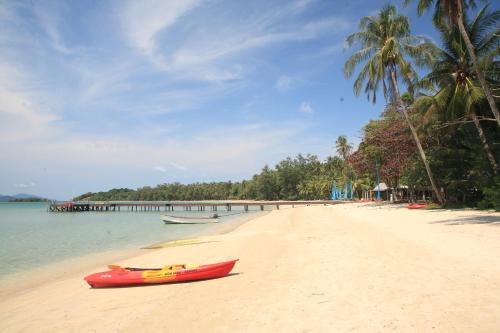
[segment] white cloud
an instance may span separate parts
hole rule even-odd
[[[34,10],[35,14],[39,21],[41,27],[48,37],[52,46],[55,50],[64,54],[70,54],[72,51],[66,45],[63,39],[59,30],[59,26],[61,22],[61,17],[64,17],[66,15],[61,15],[60,11],[64,11],[64,3],[62,2],[55,3],[55,2],[46,1],[42,3],[44,4],[35,2],[34,5]]]
[[[200,4],[202,2],[198,0],[166,1],[164,0],[142,0],[140,1],[130,1],[125,10],[123,25],[130,41],[131,45],[144,52],[149,55],[154,51],[156,44],[155,37],[161,31],[176,23],[178,19]]]
[[[242,52],[264,47],[273,44],[295,41],[302,41],[317,38],[320,34],[333,29],[343,29],[349,25],[344,19],[330,18],[302,24],[280,26],[280,21],[284,19],[283,17],[274,17],[274,21],[266,22],[262,25],[263,18],[259,17],[249,22],[227,22],[232,26],[230,30],[225,26],[223,27],[201,28],[208,31],[199,31],[187,36],[186,41],[170,56],[166,58],[166,68],[177,69],[187,69],[192,66],[213,65],[219,60],[233,56]],[[210,38],[217,35],[216,39]]]
[[[176,169],[180,171],[187,171],[188,169],[184,166],[181,165],[174,162],[170,162],[170,165]]]
[[[27,23],[19,13],[30,10],[28,3],[14,2],[0,2],[0,29],[0,46],[5,52],[0,53],[0,141],[9,142],[23,141],[27,142],[36,137],[50,137],[56,132],[53,123],[61,119],[60,115],[51,108],[51,95],[48,88],[38,76],[39,72],[43,66],[39,66],[38,58],[33,59],[31,53],[38,55],[42,54],[41,42],[36,40],[36,36],[27,27]],[[22,48],[29,47],[29,51]]]
[[[155,166],[151,169],[154,171],[157,171],[165,173],[168,170],[165,167],[161,166]]]
[[[261,167],[255,160],[255,156],[269,156],[272,160],[281,154],[287,154],[289,140],[303,131],[307,125],[300,123],[290,123],[288,124],[258,124],[238,126],[230,125],[215,127],[191,137],[180,139],[171,138],[153,142],[123,138],[95,139],[68,134],[48,140],[35,140],[29,145],[19,142],[8,144],[1,142],[0,148],[6,161],[1,169],[16,165],[19,171],[30,170],[36,175],[42,167],[51,170],[51,174],[55,175],[60,173],[87,174],[92,170],[101,170],[113,174],[122,169],[124,174],[133,174],[135,170],[149,169],[160,172],[168,172],[169,168],[156,162],[160,160],[170,160],[169,166],[178,171],[188,172],[195,180],[202,171],[210,174],[225,173],[232,175]]]
[[[291,88],[293,81],[293,80],[291,77],[287,76],[284,75],[279,77],[275,84],[275,88],[280,91],[283,92],[287,91]]]
[[[37,183],[31,182],[26,184],[25,183],[13,184],[13,187],[20,188],[24,188],[35,187]]]
[[[309,6],[313,3],[319,1],[317,0],[300,0],[293,2],[290,7],[290,9],[293,13],[295,11],[299,12],[303,10]]]
[[[189,169],[184,166],[174,162],[169,162],[169,165],[175,169],[179,171],[186,171]],[[158,171],[164,173],[168,172],[167,171],[167,168],[163,166],[158,166],[160,165],[153,167],[153,171]]]
[[[317,57],[330,56],[340,54],[346,49],[347,45],[345,41],[345,40],[336,43],[321,50],[316,54]]]
[[[299,108],[299,112],[306,113],[313,113],[313,109],[310,103],[308,102],[302,102]]]
[[[323,33],[344,29],[350,24],[345,19],[333,17],[307,22],[297,18],[317,0],[300,0],[281,5],[267,5],[255,12],[250,11],[236,18],[230,5],[216,2],[208,6],[201,6],[202,0],[190,0],[174,2],[155,0],[131,1],[126,8],[122,21],[127,38],[132,46],[141,51],[154,66],[161,70],[168,72],[176,78],[214,82],[229,81],[241,79],[248,69],[248,65],[242,59],[242,53],[285,42],[302,41],[317,38]],[[189,20],[190,15],[196,15],[196,19]]]
[[[45,110],[41,103],[31,101],[33,99],[37,100],[27,92],[17,90],[6,86],[0,82],[0,140],[6,142],[10,142],[18,140],[28,140],[32,138],[41,136],[42,134],[50,136],[52,129],[52,123],[61,117],[49,111]],[[4,79],[9,80],[4,75]]]

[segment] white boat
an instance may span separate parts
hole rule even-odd
[[[197,216],[189,217],[183,216],[185,217],[178,216],[162,215],[160,216],[164,223],[167,224],[198,224],[215,223],[219,222],[217,213],[212,216]]]

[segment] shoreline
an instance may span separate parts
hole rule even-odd
[[[0,290],[0,298],[14,297],[52,282],[70,278],[74,278],[98,266],[104,266],[111,262],[124,260],[128,258],[143,254],[145,250],[137,248],[135,249],[108,251],[103,251],[61,260],[39,266],[20,272],[13,273],[0,278],[0,282],[2,286]]]
[[[36,330],[42,332],[116,331],[133,332],[145,327],[154,330],[165,330],[165,321],[172,331],[195,332],[201,327],[208,331],[237,331],[314,332],[346,331],[369,332],[390,330],[415,332],[436,330],[442,332],[469,331],[495,331],[500,329],[500,319],[496,315],[500,309],[500,214],[477,211],[413,211],[397,205],[380,206],[369,203],[352,204],[275,210],[245,222],[228,232],[206,237],[212,241],[201,244],[164,248],[124,259],[116,264],[144,267],[168,263],[210,263],[230,257],[240,259],[230,276],[218,279],[187,283],[112,289],[91,289],[85,283],[82,276],[66,277],[2,299],[0,303],[0,319],[6,332]]]
[[[147,248],[153,245],[178,240],[182,239],[168,239],[151,244],[147,244],[133,249],[122,249],[101,251],[64,259],[34,267],[21,272],[17,272],[0,277],[0,283],[2,286],[0,293],[1,298],[14,296],[44,285],[51,282],[73,277],[87,275],[94,270],[104,267],[110,264],[146,254],[151,251],[156,251],[162,248]],[[199,238],[201,239],[222,234],[229,233],[243,224],[255,218],[268,214],[270,211],[252,212],[233,219],[219,225],[214,225],[209,229],[196,232],[189,235],[188,238]]]

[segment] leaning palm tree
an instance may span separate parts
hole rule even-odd
[[[361,31],[354,33],[347,37],[347,43],[349,48],[358,42],[360,49],[353,54],[344,65],[344,73],[347,78],[351,77],[357,65],[365,61],[354,83],[354,93],[359,96],[362,86],[369,99],[372,93],[372,101],[376,102],[376,94],[381,84],[384,95],[403,115],[410,129],[427,173],[430,183],[438,201],[444,205],[444,199],[438,189],[425,153],[422,147],[420,140],[414,127],[410,120],[406,107],[399,93],[398,76],[407,87],[409,92],[412,93],[417,76],[409,59],[413,59],[416,65],[422,65],[432,62],[435,51],[435,46],[422,37],[415,37],[410,34],[409,20],[406,16],[398,15],[396,7],[389,5],[383,8],[377,16],[362,17],[359,26]]]
[[[434,15],[434,22],[438,25],[446,18],[449,24],[458,26],[461,35],[466,45],[472,63],[479,82],[483,90],[491,110],[499,126],[500,126],[500,115],[493,95],[479,64],[476,51],[464,23],[465,11],[470,7],[475,8],[475,0],[418,0],[418,14],[421,15],[434,3],[435,8]],[[498,44],[500,29],[497,28],[495,32],[492,33]],[[410,0],[405,0],[405,5],[412,1]]]
[[[461,32],[456,28],[441,24],[436,24],[441,33],[443,48],[439,50],[439,55],[432,67],[432,71],[420,81],[420,85],[425,88],[432,88],[437,87],[436,92],[431,96],[422,96],[414,103],[414,107],[425,112],[427,118],[437,113],[441,114],[445,119],[461,117],[470,117],[476,127],[484,149],[494,173],[498,173],[498,166],[485,135],[478,116],[478,110],[485,99],[485,95],[476,79],[476,75],[472,67],[471,58],[466,47],[461,41]],[[488,13],[486,7],[479,11],[474,20],[469,23],[465,21],[465,27],[479,58],[478,66],[486,73],[486,79],[490,85],[498,85],[498,79],[495,74],[490,68],[498,68],[500,64],[495,58],[497,41],[494,36],[488,33],[492,27],[496,27],[500,21],[500,11]]]

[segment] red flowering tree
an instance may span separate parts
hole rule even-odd
[[[407,127],[406,122],[393,112],[386,112],[381,119],[369,122],[363,129],[363,137],[357,151],[352,154],[349,158],[349,163],[359,178],[368,176],[374,180],[376,169],[376,161],[378,161],[380,170],[380,181],[386,183],[391,187],[397,187],[401,177],[410,160],[410,158],[415,151],[415,146]]]

